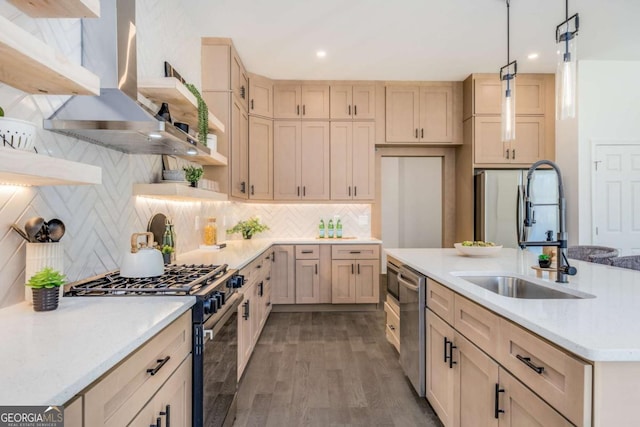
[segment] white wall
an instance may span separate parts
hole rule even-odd
[[[563,171],[566,183],[566,194],[568,205],[568,217],[570,244],[592,244],[592,174],[594,167],[592,156],[593,144],[597,142],[636,141],[640,139],[640,67],[640,61],[609,61],[581,60],[578,67],[578,111],[576,120],[564,122],[557,122],[556,141],[556,157]]]

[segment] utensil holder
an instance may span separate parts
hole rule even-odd
[[[25,283],[36,273],[46,267],[50,267],[64,274],[64,250],[61,242],[53,242],[51,243],[26,243],[25,281]],[[25,286],[25,299],[27,303],[32,304],[32,290],[30,286]],[[59,288],[59,297],[63,297],[64,285]]]

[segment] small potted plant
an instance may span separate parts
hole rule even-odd
[[[191,166],[183,167],[183,169],[185,172],[185,179],[190,183],[191,187],[197,187],[197,183],[201,178],[204,172],[203,168]]]
[[[169,245],[164,245],[161,250],[163,256],[164,264],[170,264],[171,262],[172,255],[174,251],[173,247]]]
[[[227,233],[231,234],[236,233],[242,233],[243,239],[251,239],[253,235],[270,229],[267,225],[260,223],[260,220],[256,217],[252,217],[247,220],[238,222],[233,228],[227,230]]]
[[[542,268],[549,268],[551,265],[551,260],[548,254],[542,254],[538,256],[538,258],[539,266]]]
[[[45,267],[30,278],[26,285],[32,288],[33,302],[34,311],[49,311],[54,310],[58,307],[59,299],[59,288],[65,284],[65,276],[58,271],[49,267]]]

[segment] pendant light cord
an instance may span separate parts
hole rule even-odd
[[[507,10],[507,64],[511,63],[510,62],[510,0],[506,0]]]

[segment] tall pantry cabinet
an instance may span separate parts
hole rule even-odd
[[[226,38],[202,38],[202,76],[203,96],[210,110],[219,116],[229,131],[218,139],[218,151],[227,156],[230,163],[230,168],[210,168],[206,170],[207,175],[220,182],[222,192],[226,191],[231,198],[243,200],[251,199],[260,200],[273,200],[273,85],[269,79],[249,74],[246,70],[231,40]]]

